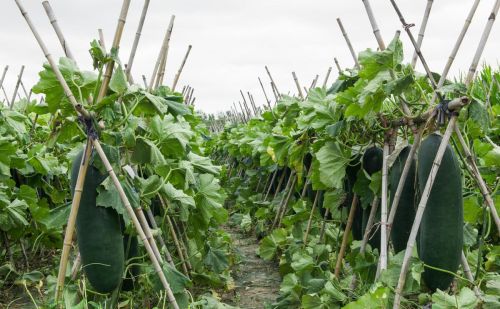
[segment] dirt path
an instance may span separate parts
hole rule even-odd
[[[259,245],[257,240],[254,235],[249,235],[240,230],[236,227],[226,227],[227,232],[231,234],[236,250],[236,254],[240,255],[240,263],[235,269],[233,273],[236,286],[234,297],[230,302],[235,306],[246,309],[261,309],[273,303],[277,298],[281,280],[276,263],[265,261],[258,256],[257,252]]]

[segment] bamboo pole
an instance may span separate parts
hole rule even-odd
[[[424,37],[425,32],[429,17],[432,8],[433,2],[433,0],[427,0],[427,2],[423,18],[420,26],[418,38],[417,43],[417,47],[418,45],[419,49],[421,48]],[[414,52],[411,63],[412,68],[416,68],[415,67],[418,57],[416,51],[414,51]]]
[[[376,39],[378,43],[380,50],[385,50],[385,45],[383,40],[379,29],[372,10],[369,0],[362,0],[363,3],[366,11]]]
[[[323,221],[320,233],[320,238],[319,242],[322,243],[323,243],[325,232],[326,228],[327,218],[329,214],[329,210],[328,207],[325,211],[324,218],[323,216]]]
[[[264,201],[267,200],[267,199],[269,195],[276,178],[279,168],[277,166],[276,169],[273,174],[272,178],[269,184],[266,194],[264,198]]]
[[[159,70],[158,76],[154,87],[157,88],[161,85],[163,84],[164,77],[165,73],[166,64],[168,56],[170,41],[174,25],[175,15],[172,15],[170,20],[169,25],[167,32],[167,39],[165,48],[162,57],[160,65]]]
[[[23,80],[20,80],[20,84],[21,88],[22,89],[26,99],[29,101],[31,94],[31,90],[29,94],[28,93],[26,90],[26,89],[23,82],[21,81]],[[19,98],[19,93],[18,96]]]
[[[314,215],[314,211],[315,211],[318,200],[319,194],[320,191],[318,190],[315,195],[314,201],[312,206],[310,215],[308,221],[305,233],[303,238],[304,248],[307,244],[307,240],[310,230],[312,222],[312,219]]]
[[[271,88],[273,92],[274,98],[275,96],[275,101],[274,106],[276,105],[279,100],[279,95],[276,91],[275,86],[273,82],[270,82]]]
[[[324,88],[326,88],[328,80],[332,70],[332,67],[329,67],[322,86]]]
[[[136,216],[132,207],[117,177],[98,140],[93,140],[92,142],[94,147],[102,161],[118,192],[121,200],[125,208],[143,243],[157,273],[158,273],[161,282],[166,291],[169,303],[176,309],[180,309],[178,305],[168,282],[158,260],[155,255],[146,235],[141,227],[141,224]]]
[[[435,179],[442,159],[457,120],[457,115],[453,115],[450,120],[437,152],[423,191],[421,197],[407,244],[399,278],[396,290],[393,308],[395,309],[399,308],[403,289],[405,282],[410,260],[418,231],[427,203]]]
[[[372,202],[371,205],[370,212],[368,220],[366,224],[366,227],[363,233],[363,236],[360,247],[360,255],[364,256],[364,254],[366,251],[366,247],[370,238],[370,233],[371,235],[372,228],[374,225],[375,217],[377,212],[380,199],[377,197],[375,197]],[[350,289],[353,290],[356,288],[357,282],[357,277],[358,276],[354,275],[351,281],[350,285]],[[377,275],[378,273],[378,268],[377,270]]]
[[[120,14],[112,45],[112,49],[118,50],[123,32],[131,0],[123,0]],[[107,91],[114,67],[115,61],[111,61],[107,64],[105,72],[103,75],[103,79],[96,103],[97,102],[100,102],[105,95]]]
[[[145,75],[142,75],[142,78],[145,90],[146,89],[148,89],[148,87],[147,80]]]
[[[149,7],[150,1],[151,0],[144,0],[144,4],[142,10],[138,26],[129,57],[126,68],[125,73],[128,81],[131,82],[131,72],[135,56],[139,42],[141,37],[142,31],[147,13]]]
[[[244,106],[246,111],[250,118],[251,116],[252,118],[252,113],[247,104],[246,99],[241,89],[240,88],[240,92],[242,99],[243,97],[243,106]]]
[[[5,81],[6,74],[9,68],[9,67],[7,64],[4,68],[2,75],[0,79],[0,89],[1,87],[3,91],[4,90],[3,85],[4,79]],[[6,96],[6,100],[8,101],[7,97]],[[8,105],[10,104],[7,102]]]
[[[10,102],[8,98],[8,96],[4,87],[5,86],[1,86],[1,88],[3,92],[5,99],[6,104],[7,102],[7,106],[10,106]]]
[[[464,274],[467,279],[472,282],[474,282],[474,278],[472,275],[472,273],[466,257],[464,251],[462,251],[461,254],[461,262],[463,269]],[[484,300],[482,293],[476,285],[474,284],[473,290],[476,296],[482,301]]]
[[[303,96],[301,88],[297,77],[295,72],[292,72],[292,75],[295,82],[296,86],[298,90],[299,97],[302,99],[304,99],[304,96]]]
[[[170,23],[169,25],[166,32],[156,61],[155,64],[149,83],[149,90],[153,89],[155,80],[156,77],[161,64],[162,59],[165,52],[166,46],[169,39],[169,31]],[[171,18],[171,22],[173,18],[174,20],[175,18],[174,14]]]
[[[295,185],[297,181],[298,177],[293,177],[293,180],[288,192],[287,196],[282,206],[282,210],[279,216],[279,219],[277,223],[276,228],[279,228],[281,225],[283,219],[288,209],[289,199],[290,201],[291,196],[294,191]]]
[[[98,30],[99,42],[100,46],[106,51],[107,50],[105,42],[105,38],[104,36],[103,29],[99,28]]]
[[[180,258],[183,271],[185,275],[189,275],[189,271],[188,271],[184,254],[180,246],[176,231],[175,230],[171,220],[169,216],[167,214],[166,218],[172,237],[173,240]]]
[[[150,228],[146,218],[142,209],[143,208],[135,208],[134,210],[136,217],[137,217],[146,237],[146,239],[149,243],[156,258],[160,264],[163,264],[163,259],[157,246],[155,241],[153,240],[153,236]]]
[[[175,91],[175,89],[181,74],[192,48],[192,45],[189,45],[186,53],[183,60],[181,65],[176,75],[175,76],[172,87],[172,91]]]
[[[470,171],[474,178],[481,192],[495,223],[497,230],[498,235],[500,235],[500,219],[495,207],[495,205],[487,186],[482,178],[474,158],[458,127],[457,125],[454,129],[457,136],[465,154],[466,159],[469,164],[465,164],[466,168]]]
[[[346,250],[348,239],[349,233],[350,233],[355,214],[358,202],[358,196],[354,195],[351,206],[350,210],[346,227],[343,236],[342,242],[337,258],[334,274],[336,278],[339,278],[341,268],[344,255]]]
[[[408,174],[416,152],[419,148],[422,139],[422,135],[425,128],[423,125],[414,136],[414,143],[411,147],[400,178],[398,184],[393,200],[391,202],[390,212],[387,224],[388,228],[387,233],[390,239],[390,233],[392,226],[402,193],[405,184],[407,179]]]
[[[387,136],[383,149],[383,160],[382,175],[381,208],[381,232],[380,239],[381,243],[380,258],[381,261],[380,266],[380,270],[383,271],[387,269],[387,246],[388,242],[387,231],[387,222],[388,184],[388,165],[387,161],[389,154],[389,149],[388,138]]]
[[[500,0],[496,0],[491,12],[489,16],[488,15],[488,20],[482,34],[479,44],[477,48],[471,65],[469,68],[467,76],[465,82],[467,86],[472,82],[479,62],[490,34],[497,15],[500,7]]]
[[[334,58],[334,61],[337,68],[339,74],[343,73],[342,72],[342,68],[341,68],[338,60],[335,56]]]
[[[271,81],[273,89],[275,90],[278,98],[281,98],[281,96],[276,84],[273,78],[272,77],[270,72],[267,66],[266,64],[265,69]]]
[[[337,22],[342,33],[345,39],[351,54],[351,55],[353,58],[355,65],[355,66],[358,70],[360,68],[358,60],[356,54],[349,38],[342,23],[340,18],[337,18]]]
[[[60,28],[57,20],[49,1],[43,1],[42,4],[45,10],[51,24],[55,32],[62,47],[66,57],[73,60],[75,59],[63,34]]]
[[[186,263],[189,271],[193,270],[192,266],[190,262],[190,256],[188,252],[187,247],[188,240],[186,234],[186,230],[184,225],[182,221],[181,220],[179,225],[173,217],[172,219],[173,223],[177,230],[179,235],[181,236],[180,241],[181,248],[183,249],[185,257],[186,257]],[[181,229],[182,226],[182,231]]]
[[[289,193],[289,192],[293,191],[291,189],[292,187],[295,183],[295,172],[296,171],[292,170],[289,177],[286,185],[284,191],[285,193],[282,198],[279,205],[274,219],[272,225],[270,229],[270,231],[274,230],[275,227],[278,222],[279,218],[280,218],[283,206],[288,197]]]
[[[16,97],[20,84],[23,74],[25,67],[26,66],[22,65],[21,68],[15,87],[14,91],[10,104],[10,108],[12,111]]]
[[[175,268],[175,264],[174,264],[170,253],[163,238],[160,232],[157,236],[159,242],[162,249],[161,251],[165,250],[165,256],[167,261],[171,266]],[[159,229],[153,214],[150,208],[146,209],[146,214],[148,218],[151,223],[151,227],[154,229]]]
[[[286,169],[283,169],[282,174],[278,182],[278,184],[276,190],[274,194],[273,199],[274,200],[279,192],[280,192],[282,184],[286,175]]]
[[[76,219],[78,212],[81,198],[83,190],[83,186],[88,168],[91,154],[92,152],[92,145],[89,138],[87,142],[79,169],[78,175],[76,183],[71,207],[63,243],[63,246],[58,273],[58,279],[55,294],[56,303],[59,303],[59,298],[63,291],[67,264],[72,244],[73,236],[76,223]]]
[[[272,110],[269,98],[268,97],[262,82],[259,76],[258,78],[259,82],[265,97],[267,104],[268,105],[270,110]]]

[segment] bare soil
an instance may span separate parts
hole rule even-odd
[[[277,299],[281,278],[276,263],[263,260],[257,255],[259,244],[255,236],[244,232],[236,227],[226,227],[226,231],[231,234],[236,249],[236,253],[239,257],[240,262],[233,271],[236,287],[231,298],[225,295],[224,300],[226,303],[246,309],[255,309],[270,308],[270,305]]]

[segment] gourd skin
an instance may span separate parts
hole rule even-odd
[[[118,287],[122,278],[124,267],[124,255],[123,238],[120,223],[120,216],[114,209],[110,208],[100,207],[96,205],[97,189],[107,176],[102,174],[92,163],[92,159],[88,168],[83,188],[80,205],[76,221],[77,241],[82,260],[82,267],[90,283],[95,290],[100,293],[109,293]],[[73,195],[74,193],[83,151],[81,151],[73,161],[71,177],[71,189]]]
[[[463,208],[461,174],[459,165],[451,147],[448,144],[434,182],[421,223],[419,233],[418,251],[420,259],[427,265],[446,270],[452,273],[456,272],[460,264],[463,244]],[[423,191],[442,137],[436,134],[432,134],[423,141],[419,151],[417,173],[420,192]],[[430,290],[444,290],[448,288],[455,277],[451,274],[429,268],[425,268],[422,278]]]
[[[391,230],[391,238],[395,253],[405,250],[416,213],[415,197],[416,183],[416,164],[413,158],[406,180],[401,193],[401,196],[394,219]],[[400,152],[389,173],[389,185],[391,206],[408,156],[412,146],[407,146]]]

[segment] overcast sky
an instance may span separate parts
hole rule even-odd
[[[340,16],[357,52],[377,46],[361,0],[177,0],[152,0],[133,67],[133,75],[136,82],[142,81],[141,74],[150,77],[171,14],[176,15],[166,73],[166,84],[170,85],[189,44],[194,45],[178,87],[188,84],[195,88],[197,109],[213,113],[228,109],[232,102],[241,100],[239,90],[250,91],[260,106],[265,103],[257,77],[262,77],[269,96],[272,92],[263,65],[268,65],[281,93],[296,91],[291,72],[295,70],[302,85],[310,85],[316,74],[320,75],[321,83],[329,66],[334,66],[333,58],[337,57],[342,67],[353,67],[353,61],[335,19]],[[89,42],[96,37],[98,27],[104,30],[107,46],[111,44],[122,0],[52,0],[51,3],[67,41],[81,68],[91,69],[91,59],[88,53]],[[10,100],[20,66],[26,65],[23,80],[28,87],[36,83],[41,66],[45,59],[13,0],[2,0],[0,6],[0,71],[6,65],[11,66],[4,84]],[[441,72],[474,0],[440,0],[434,2],[422,50],[432,70]],[[451,71],[451,75],[455,76],[468,69],[494,1],[482,0]],[[63,53],[39,0],[21,0],[53,55],[59,57]],[[389,1],[372,0],[371,4],[384,39],[388,43],[397,29],[401,29],[399,21]],[[144,1],[133,0],[129,12],[120,50],[122,61],[127,61]],[[427,0],[411,1],[397,1],[407,21],[417,25],[412,30],[416,37]],[[500,55],[500,27],[497,20],[481,60],[496,66]],[[406,61],[410,61],[413,51],[405,33],[402,33]],[[334,68],[330,81],[338,74]]]

